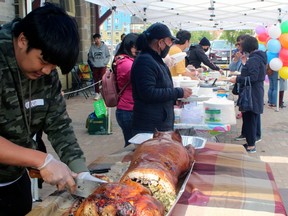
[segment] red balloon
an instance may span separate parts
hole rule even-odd
[[[282,48],[281,49],[279,53],[279,57],[283,63],[283,66],[288,66],[288,49]]]
[[[267,42],[266,41],[269,37],[269,35],[265,32],[258,35],[258,37],[259,41],[263,42]]]

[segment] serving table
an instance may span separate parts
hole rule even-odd
[[[232,144],[207,142],[204,148],[196,150],[196,161],[191,175],[184,191],[170,215],[173,216],[189,216],[194,215],[217,216],[236,216],[241,215],[250,216],[286,216],[286,212],[269,164],[249,156],[246,152],[242,145]],[[67,201],[68,194],[66,191],[66,195],[60,194],[53,194],[32,210],[29,216],[40,215],[59,215],[57,214],[51,214],[52,210],[56,212],[60,209],[64,210],[68,208]],[[88,166],[91,171],[95,171],[108,168],[117,162],[122,161],[122,162],[129,161],[135,147],[133,144],[113,154],[98,158]],[[53,199],[54,204],[50,205]],[[50,198],[54,195],[54,199]],[[44,213],[48,211],[50,214]]]

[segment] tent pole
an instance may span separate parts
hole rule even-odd
[[[277,94],[276,107],[276,111],[279,112],[279,99],[280,85],[280,78],[279,73],[278,71],[277,85]]]

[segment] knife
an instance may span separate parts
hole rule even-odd
[[[75,192],[71,193],[74,195],[86,198],[92,193],[96,190],[96,188],[100,186],[102,184],[107,182],[91,175],[89,172],[87,172],[82,175],[80,173],[75,180],[77,186]]]

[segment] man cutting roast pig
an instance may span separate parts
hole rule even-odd
[[[79,53],[79,36],[76,22],[63,10],[51,4],[46,4],[42,7],[35,9],[24,18],[15,20],[0,27],[0,150],[0,216],[22,216],[28,213],[32,207],[31,184],[26,168],[31,167],[39,170],[44,181],[62,190],[66,188],[73,192],[76,188],[74,179],[80,175],[89,174],[82,151],[80,148],[71,125],[71,120],[66,111],[66,106],[64,98],[61,94],[61,86],[56,68],[58,65],[63,74],[68,74],[75,64]],[[39,130],[43,130],[46,134],[60,160],[55,159],[52,155],[35,150],[37,144],[32,138]]]

